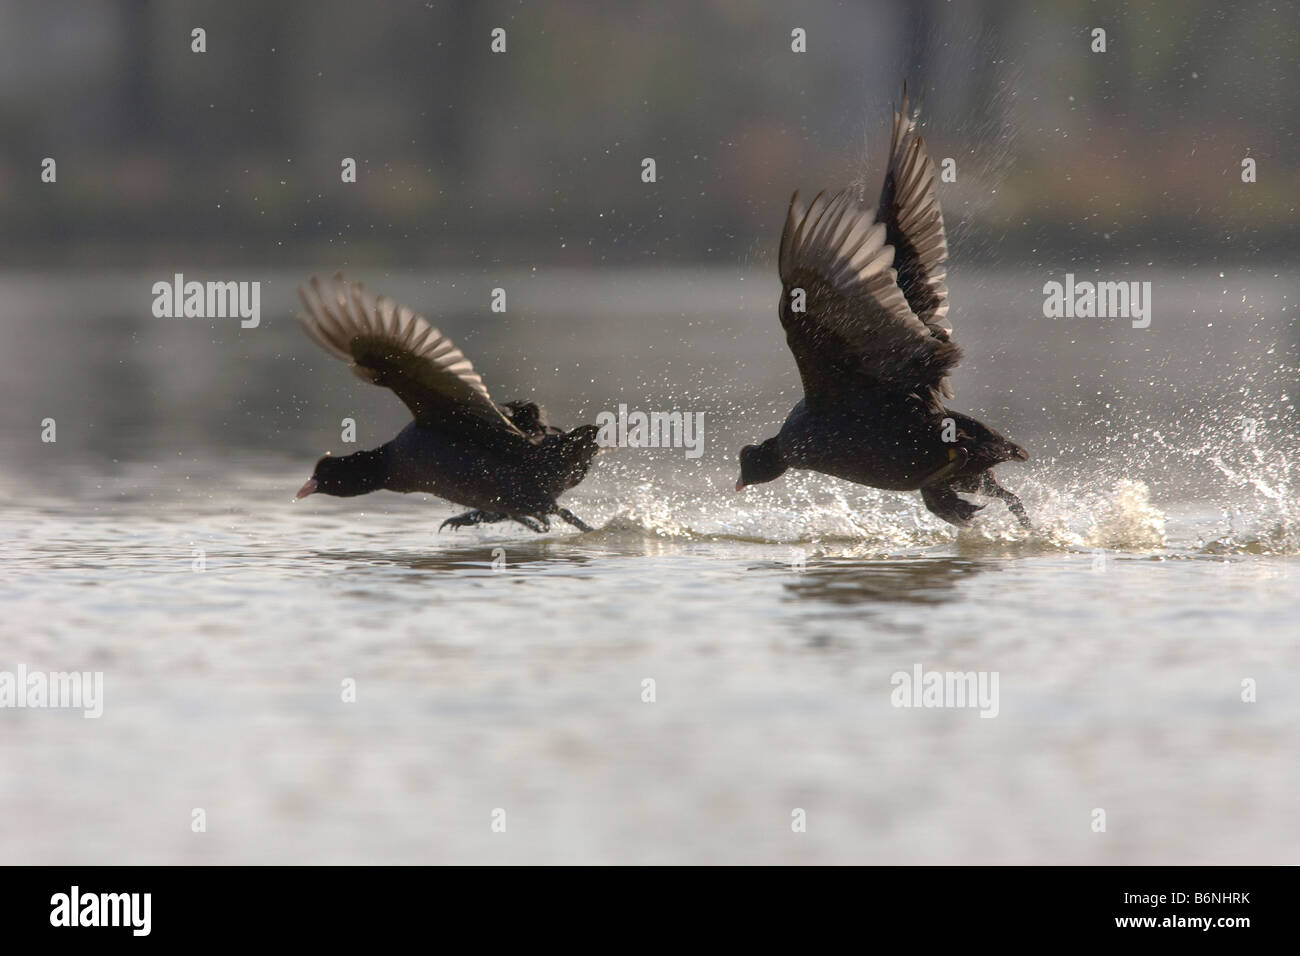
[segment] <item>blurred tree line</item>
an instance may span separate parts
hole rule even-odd
[[[1269,2],[1071,0],[1039,6],[1005,0],[799,3],[720,0],[603,4],[585,0],[518,2],[263,3],[0,0],[0,243],[9,268],[235,262],[277,265],[371,261],[392,265],[751,263],[770,259],[791,190],[832,187],[860,176],[875,190],[902,78],[923,98],[931,154],[955,159],[958,176],[940,193],[958,252],[972,259],[1098,255],[1138,261],[1287,255],[1295,248],[1298,8]],[[1241,183],[1241,159],[1257,159],[1258,183]],[[807,30],[808,53],[791,52],[791,29]],[[358,161],[357,183],[339,181],[344,157]],[[658,182],[641,182],[642,158],[655,158]],[[44,157],[57,161],[57,183],[39,180]],[[491,31],[506,30],[506,53],[490,51]],[[191,30],[206,31],[206,53],[191,52]],[[1106,29],[1106,53],[1091,50],[1094,28]]]

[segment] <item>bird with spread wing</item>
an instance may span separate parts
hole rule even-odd
[[[317,492],[346,498],[383,489],[399,492],[427,492],[474,509],[443,522],[443,528],[513,520],[539,532],[547,529],[551,514],[584,531],[593,530],[555,499],[582,481],[598,449],[596,425],[584,425],[567,432],[548,424],[541,408],[533,402],[513,402],[498,406],[465,355],[425,319],[385,296],[374,298],[358,283],[349,283],[337,274],[332,281],[312,280],[298,290],[306,311],[297,317],[305,332],[326,351],[349,364],[358,378],[390,389],[409,409],[414,419],[392,440],[375,449],[338,457],[323,456],[297,495],[299,499]]]
[[[959,497],[958,491],[1001,498],[1025,528],[1031,525],[1020,499],[998,483],[991,469],[1001,462],[1028,460],[1024,449],[976,419],[944,407],[943,400],[953,396],[949,378],[962,353],[952,340],[946,279],[947,241],[935,185],[935,167],[927,152],[904,88],[901,106],[895,113],[888,165],[878,207],[871,209],[852,187],[802,203],[797,192],[791,199],[780,243],[779,270],[783,285],[778,313],[803,384],[804,398],[793,408],[776,437],[741,448],[738,489],[775,479],[791,468],[814,470],[868,486],[897,490],[920,490],[926,508],[949,523],[964,527],[982,507]]]

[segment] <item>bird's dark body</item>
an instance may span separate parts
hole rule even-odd
[[[555,511],[558,496],[581,481],[591,456],[584,461],[565,451],[572,442],[557,430],[532,440],[503,433],[494,443],[472,440],[453,432],[412,422],[381,449],[388,459],[388,477],[384,487],[395,492],[425,492],[473,509],[506,514],[512,518],[544,516]]]
[[[1026,451],[976,419],[945,407],[940,399],[952,396],[948,375],[962,357],[948,321],[947,242],[935,184],[935,172],[905,94],[895,115],[889,162],[878,207],[869,207],[855,187],[816,197],[806,208],[793,195],[782,234],[778,266],[783,285],[778,313],[804,387],[805,398],[793,408],[776,437],[740,449],[737,489],[778,479],[789,468],[808,469],[867,486],[898,491],[919,490],[928,510],[954,525],[965,526],[980,508],[957,496],[959,491],[1001,498],[1024,527],[1031,525],[1020,499],[998,484],[991,469],[1001,462],[1028,460]]]
[[[942,442],[942,421],[918,402],[890,398],[875,404],[865,402],[861,408],[837,408],[827,413],[817,413],[801,400],[789,414],[777,437],[778,448],[789,467],[814,470],[856,483],[889,490],[917,490],[928,476],[948,463],[950,446]]]
[[[962,525],[980,509],[959,498],[956,492],[970,492],[1002,498],[1023,526],[1030,522],[1019,499],[998,483],[991,469],[1000,462],[1026,460],[1028,455],[1021,447],[970,416],[909,396],[905,398],[873,395],[871,402],[819,412],[800,401],[790,413],[778,435],[760,447],[771,448],[776,474],[785,467],[812,470],[870,487],[899,491],[920,490],[926,506],[944,519]]]
[[[525,400],[496,405],[466,356],[421,316],[385,297],[373,298],[358,284],[350,284],[337,275],[331,283],[314,278],[299,290],[306,311],[298,317],[306,333],[329,353],[348,362],[359,379],[391,389],[406,405],[414,417],[392,440],[375,449],[321,458],[297,497],[320,493],[346,498],[386,490],[400,493],[425,492],[474,509],[442,522],[454,528],[514,519],[535,531],[546,531],[551,514],[584,531],[593,530],[557,501],[559,495],[581,482],[598,450],[596,425],[584,425],[567,432],[548,423],[541,406]]]
[[[913,398],[902,399],[872,396],[858,408],[837,408],[828,413],[811,412],[803,400],[792,409],[777,437],[778,448],[789,467],[814,470],[849,481],[882,489],[903,491],[920,489],[957,458],[964,458],[963,464],[946,475],[951,479],[978,474],[1003,461],[1024,459],[1024,451],[972,417],[941,407],[937,408]],[[952,441],[945,440],[945,434],[952,434]]]

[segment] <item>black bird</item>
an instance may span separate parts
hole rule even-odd
[[[348,497],[383,489],[399,492],[426,492],[475,509],[444,521],[439,530],[512,519],[538,532],[547,530],[552,513],[585,532],[593,529],[556,502],[560,493],[581,483],[598,448],[596,425],[583,425],[567,433],[547,423],[541,407],[529,401],[497,406],[465,355],[420,315],[384,296],[374,300],[359,283],[349,284],[339,274],[329,283],[315,277],[298,291],[307,313],[297,316],[306,333],[328,352],[349,363],[358,378],[393,390],[415,417],[394,439],[375,449],[339,457],[323,456],[296,497],[319,493]]]
[[[793,408],[777,436],[741,449],[738,491],[748,485],[774,480],[790,468],[810,469],[869,486],[894,490],[919,489],[927,509],[960,528],[981,508],[959,497],[957,491],[1002,498],[1024,527],[1031,525],[1020,499],[997,482],[991,468],[1001,462],[1028,460],[1024,449],[979,421],[944,407],[942,397],[953,397],[947,377],[962,355],[950,338],[946,279],[947,241],[935,187],[935,168],[926,151],[904,91],[901,108],[895,112],[889,162],[878,208],[869,209],[850,188],[829,197],[821,192],[806,209],[792,196],[780,244],[779,269],[783,285],[779,314],[804,387],[804,399]]]

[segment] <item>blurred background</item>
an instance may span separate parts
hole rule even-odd
[[[867,146],[872,190],[889,133],[885,122],[906,78],[924,103],[932,153],[957,159],[958,181],[943,187],[944,206],[959,261],[1106,256],[1117,261],[1238,261],[1293,252],[1300,98],[1295,95],[1296,8],[1273,2],[1072,0],[1044,5],[998,0],[851,3],[660,0],[652,4],[469,2],[94,2],[2,0],[0,12],[0,253],[8,267],[87,267],[233,263],[264,268],[338,260],[394,266],[734,264],[771,249],[791,190],[839,184],[861,174]],[[40,161],[58,159],[58,187],[40,184]],[[340,183],[341,158],[357,159],[357,183]],[[1244,156],[1258,160],[1258,183],[1239,181]],[[658,183],[640,183],[642,158],[656,158]],[[807,54],[791,53],[791,30],[807,30]],[[194,27],[206,29],[207,54],[190,52]],[[507,53],[491,53],[490,33],[506,29]],[[1106,29],[1107,51],[1090,52],[1095,27]]]
[[[541,401],[565,424],[625,401],[670,403],[684,394],[711,413],[720,467],[731,468],[731,443],[753,440],[752,410],[779,423],[799,388],[774,312],[776,246],[790,194],[859,181],[875,196],[903,79],[920,102],[930,154],[955,161],[956,180],[938,186],[951,243],[952,317],[968,357],[957,384],[960,406],[1073,463],[1094,453],[1073,440],[1082,431],[1129,435],[1124,453],[1146,454],[1152,443],[1134,429],[1231,428],[1240,417],[1295,423],[1293,384],[1300,350],[1293,313],[1297,163],[1296,9],[1267,2],[886,2],[677,2],[615,7],[591,3],[177,3],[0,1],[0,295],[10,321],[4,380],[19,398],[0,407],[0,440],[11,439],[13,465],[42,485],[69,481],[30,440],[33,417],[56,416],[66,437],[57,454],[110,462],[224,447],[260,462],[333,448],[342,415],[378,423],[359,440],[377,444],[400,418],[389,396],[358,388],[294,328],[295,287],[311,273],[342,270],[426,314],[469,353],[499,400],[525,395]],[[1154,282],[1154,327],[1142,333],[1120,321],[1043,318],[1042,285],[1070,271],[1082,278]],[[152,284],[182,272],[189,278],[261,282],[263,325],[152,318]],[[1167,477],[1200,485],[1215,470],[1196,455]],[[492,288],[508,289],[508,313],[488,310]],[[57,160],[57,183],[40,181],[43,158]],[[342,159],[356,159],[357,182],[341,182]],[[1257,182],[1240,181],[1244,157],[1257,161]],[[506,53],[491,52],[492,30],[505,29]],[[657,182],[641,182],[644,158],[655,159]],[[192,53],[192,29],[203,28],[207,52]],[[807,53],[792,52],[794,29],[806,31]],[[1096,28],[1105,30],[1106,52],[1093,52]]]

